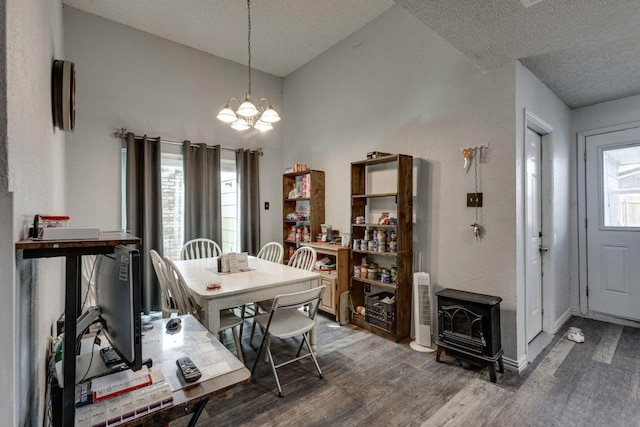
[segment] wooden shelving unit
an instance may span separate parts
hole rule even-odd
[[[371,319],[372,314],[352,314],[351,322],[356,325],[386,338],[398,342],[410,337],[411,321],[412,267],[412,234],[413,160],[411,156],[398,154],[371,159],[351,163],[351,241],[367,239],[380,231],[388,235],[395,234],[395,252],[390,251],[388,247],[384,251],[353,248],[351,254],[350,294],[354,307],[365,306],[366,298],[382,292],[392,293],[395,298],[395,309],[389,315],[389,321],[376,324]],[[394,265],[397,272],[395,283],[383,283],[380,278],[372,279],[353,276],[353,268],[362,265],[365,257],[369,263],[379,262],[385,271],[389,265]],[[374,174],[393,174],[395,178],[395,191],[390,191],[388,187],[381,190],[374,187]],[[395,211],[396,224],[378,224],[375,211],[383,206]],[[356,223],[356,217],[365,217],[365,223]]]
[[[325,221],[325,186],[324,171],[308,170],[301,172],[283,174],[283,232],[284,262],[286,263],[291,253],[297,249],[306,240],[302,236],[298,239],[291,237],[291,228],[294,227],[303,231],[308,226],[308,242],[316,242],[316,235],[321,232],[321,226]],[[305,214],[304,218],[289,219],[289,216],[296,213]],[[297,197],[291,197],[291,192],[295,188],[297,192]]]
[[[342,320],[340,316],[339,301],[340,295],[349,289],[350,261],[350,252],[349,248],[327,243],[318,242],[316,243],[302,243],[301,246],[310,246],[316,250],[319,259],[327,257],[331,260],[331,264],[335,264],[335,269],[331,270],[314,270],[321,274],[319,285],[326,285],[326,289],[325,294],[321,302],[319,309],[327,313],[333,314],[338,322]]]

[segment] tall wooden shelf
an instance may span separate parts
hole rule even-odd
[[[412,246],[412,234],[413,160],[411,156],[398,154],[359,161],[351,163],[351,240],[364,239],[368,233],[383,231],[389,234],[395,231],[397,248],[395,252],[388,251],[382,252],[354,248],[351,252],[351,263],[353,267],[362,265],[363,258],[385,265],[394,264],[397,269],[397,283],[382,283],[379,279],[357,278],[351,274],[350,293],[354,307],[365,306],[365,297],[382,292],[392,293],[395,297],[395,321],[387,329],[366,321],[366,317],[360,314],[352,314],[352,323],[367,330],[394,341],[398,342],[410,337],[411,322],[412,268],[413,251]],[[378,224],[373,205],[378,209],[382,206],[388,206],[390,211],[396,209],[397,224]],[[384,188],[382,192],[372,184],[374,174],[395,174],[395,188]],[[356,223],[355,217],[365,217],[365,224]]]
[[[295,227],[304,230],[304,226],[309,228],[309,242],[315,242],[317,234],[321,232],[321,226],[325,221],[325,179],[323,171],[313,170],[309,170],[301,172],[289,173],[283,175],[283,212],[282,216],[283,228],[283,242],[285,263],[288,259],[290,254],[300,247],[300,243],[304,241],[302,237],[298,240],[290,238],[291,227]],[[290,193],[297,183],[299,184],[303,181],[307,181],[304,189],[299,186],[300,193],[298,197],[290,198]],[[297,212],[307,214],[306,219],[288,219],[288,216]]]

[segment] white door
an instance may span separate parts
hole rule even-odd
[[[640,321],[640,129],[635,128],[586,137],[585,181],[587,224],[587,286],[589,310]]]
[[[541,172],[542,139],[540,135],[527,127],[525,137],[525,155],[526,163],[525,167],[526,187],[525,239],[526,243],[525,251],[526,263],[525,277],[526,297],[526,334],[527,342],[531,342],[542,330],[542,231],[541,180]]]

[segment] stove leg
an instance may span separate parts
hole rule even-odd
[[[490,377],[490,381],[494,383],[496,383],[496,376],[495,363],[492,363],[488,365],[488,366]]]
[[[498,372],[500,373],[504,373],[504,369],[503,360],[501,356],[498,360],[498,365],[499,367]]]
[[[443,350],[444,349],[440,346],[437,346],[436,362],[440,362],[440,357]]]

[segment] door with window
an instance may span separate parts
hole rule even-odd
[[[585,179],[587,255],[587,288],[588,310],[640,321],[640,128],[635,128],[595,135],[586,137]]]

